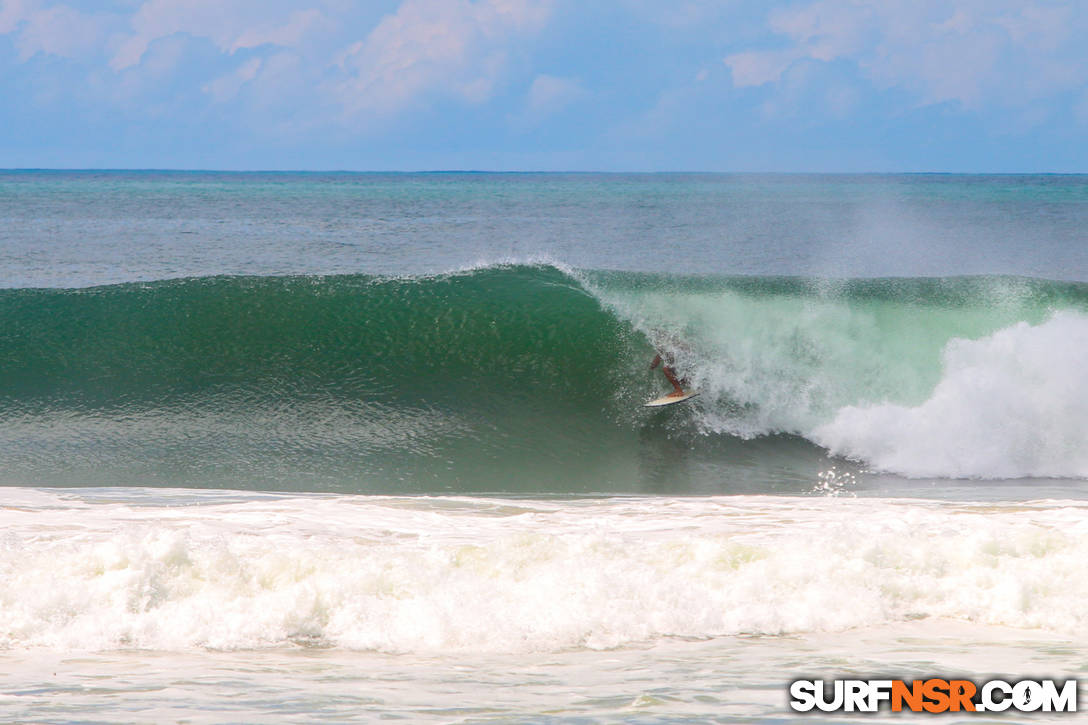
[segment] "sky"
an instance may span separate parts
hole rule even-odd
[[[1041,0],[217,0],[0,0],[0,168],[173,168],[190,169],[882,172],[1088,172],[1088,2]]]

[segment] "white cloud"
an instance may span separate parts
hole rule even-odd
[[[564,78],[541,74],[537,76],[531,85],[527,100],[527,111],[536,117],[541,117],[552,114],[587,96],[588,92],[577,79]]]
[[[550,0],[405,0],[395,14],[386,16],[365,39],[348,48],[340,58],[340,66],[349,77],[335,88],[349,113],[392,113],[419,101],[424,96],[432,93],[453,95],[471,103],[479,103],[489,98],[505,67],[514,41],[542,29],[550,15]]]
[[[534,78],[525,97],[525,101],[521,111],[508,117],[511,124],[515,129],[526,131],[538,125],[547,118],[591,96],[578,79],[553,76],[541,73]]]
[[[294,47],[300,44],[305,37],[312,32],[330,24],[329,20],[317,9],[294,12],[282,25],[261,25],[245,30],[235,39],[230,48],[231,52],[246,48],[252,48],[268,44],[286,47]]]
[[[767,26],[790,43],[785,49],[741,51],[725,58],[737,87],[777,84],[791,65],[805,59],[827,62],[841,60],[854,64],[861,74],[881,88],[899,87],[915,94],[924,105],[952,101],[969,108],[989,103],[1008,106],[1024,104],[1053,93],[1077,89],[1088,79],[1083,39],[1088,20],[1069,3],[1027,2],[1014,0],[819,0],[771,12]]]
[[[784,51],[753,51],[737,53],[726,57],[724,61],[731,71],[734,86],[739,87],[759,86],[779,80],[784,72],[789,66],[803,55],[802,51],[793,49]]]
[[[88,15],[66,5],[43,7],[41,3],[30,0],[4,0],[0,5],[0,34],[16,32],[15,43],[20,61],[25,61],[39,53],[49,54],[67,58],[72,58],[92,52],[98,47],[108,17]]]
[[[685,30],[700,26],[705,27],[719,21],[730,12],[732,4],[718,0],[673,0],[669,3],[658,0],[617,0],[615,3],[642,21],[658,27]]]
[[[156,40],[179,33],[208,38],[222,51],[232,53],[240,49],[272,44],[289,47],[299,44],[307,34],[330,23],[319,10],[313,9],[295,11],[284,18],[282,9],[277,18],[275,9],[254,0],[245,0],[228,4],[221,0],[147,0],[131,19],[132,31],[120,45],[110,64],[114,70],[122,70],[139,64],[149,45]]]
[[[698,95],[695,84],[663,90],[658,96],[654,105],[649,109],[636,117],[625,120],[616,126],[612,133],[613,138],[621,143],[659,139],[668,136],[681,120],[689,116],[691,107]]]
[[[308,108],[322,107],[328,120],[338,117],[356,127],[359,116],[385,116],[444,95],[475,105],[491,99],[513,63],[524,62],[523,43],[546,26],[555,0],[399,0],[396,11],[379,18],[374,8],[360,8],[347,0],[132,0],[125,14],[100,11],[90,14],[53,0],[0,0],[0,33],[10,33],[21,61],[40,53],[68,57],[92,53],[103,61],[104,76],[93,70],[94,81],[112,86],[115,97],[129,99],[159,86],[169,73],[186,78],[216,103],[234,98],[245,85],[249,102],[260,103],[284,96],[266,91],[269,84],[286,85],[299,96],[309,97]],[[575,100],[583,90],[573,81],[542,76],[532,89],[528,103],[533,113],[548,114]],[[217,69],[202,78],[180,66],[195,38],[218,49]],[[229,56],[259,48],[234,63]]]
[[[37,3],[29,0],[0,0],[0,34],[6,34],[12,32],[18,25],[29,17],[36,8]]]
[[[88,48],[88,40],[93,40],[93,34],[87,24],[87,20],[77,11],[67,6],[55,6],[48,9],[35,12],[27,17],[18,39],[19,58],[22,62],[39,52],[72,58],[78,51]]]
[[[240,66],[233,72],[209,82],[202,87],[203,91],[209,94],[218,102],[224,102],[236,96],[241,87],[255,78],[261,67],[263,61],[259,58],[252,58]]]

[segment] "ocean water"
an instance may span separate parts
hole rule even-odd
[[[1088,669],[1088,375],[1088,176],[896,176],[26,172],[0,172],[0,720],[36,722],[330,720],[703,722],[789,719],[787,683],[800,677],[1079,677]],[[669,388],[649,362],[665,350],[700,395],[690,403],[651,412],[640,405]]]

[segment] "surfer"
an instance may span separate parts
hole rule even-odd
[[[679,397],[685,395],[683,385],[687,383],[686,379],[678,378],[674,366],[675,362],[672,354],[667,351],[663,354],[659,353],[656,354],[650,366],[651,371],[656,369],[659,364],[662,366],[662,372],[674,389],[674,391],[665,397]]]

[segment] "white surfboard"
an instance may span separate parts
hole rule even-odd
[[[652,400],[644,404],[644,407],[662,407],[682,402],[690,399],[700,394],[696,391],[690,391],[678,396],[671,394]]]

